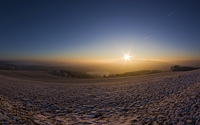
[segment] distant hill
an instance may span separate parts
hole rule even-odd
[[[129,72],[141,70],[169,70],[170,68],[173,64],[162,62],[157,61],[141,60],[137,60],[127,61],[125,64],[124,60],[122,61],[118,61],[107,63],[96,62],[92,63],[93,62],[87,63],[77,63],[73,64],[55,63],[40,62],[40,63],[31,62],[25,63],[27,62],[17,61],[12,61],[14,62],[8,61],[0,62],[0,64],[3,64],[8,66],[12,64],[12,66],[20,66],[21,68],[21,70],[34,71],[51,71],[55,70],[58,71],[62,70],[73,71],[83,72],[100,71],[107,72],[115,74],[120,73]]]

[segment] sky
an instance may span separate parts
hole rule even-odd
[[[198,0],[124,0],[42,0],[1,0],[0,3],[0,60],[32,60],[66,62],[73,62],[77,61],[88,62],[106,62],[119,61],[123,60],[124,54],[129,54],[131,60],[155,60],[159,61],[182,60],[200,60],[200,1]]]

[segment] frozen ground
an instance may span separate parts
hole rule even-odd
[[[189,124],[200,124],[200,70],[194,70],[196,71],[182,72],[172,72],[156,74],[152,75],[123,78],[110,79],[88,80],[66,80],[62,79],[57,82],[54,80],[45,82],[39,79],[39,80],[18,79],[0,75],[0,124],[176,124],[180,125]]]

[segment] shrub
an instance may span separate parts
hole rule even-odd
[[[160,73],[163,71],[157,70],[153,70],[148,74]]]
[[[173,71],[180,71],[180,68],[182,68],[178,65],[174,65],[176,66],[172,66],[171,69]]]
[[[60,74],[62,74],[67,73],[64,75],[66,75],[71,78],[87,78],[85,79],[90,78],[101,78],[101,76],[94,75],[90,75],[86,73],[82,72],[72,71],[60,70]]]

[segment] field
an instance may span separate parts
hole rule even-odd
[[[0,124],[81,124],[150,124],[182,124],[180,125],[189,124],[200,124],[200,70],[189,71],[185,72],[166,72],[148,75],[136,76],[132,77],[114,78],[88,79],[72,79],[53,76],[45,72],[27,71],[4,71],[0,70]]]

